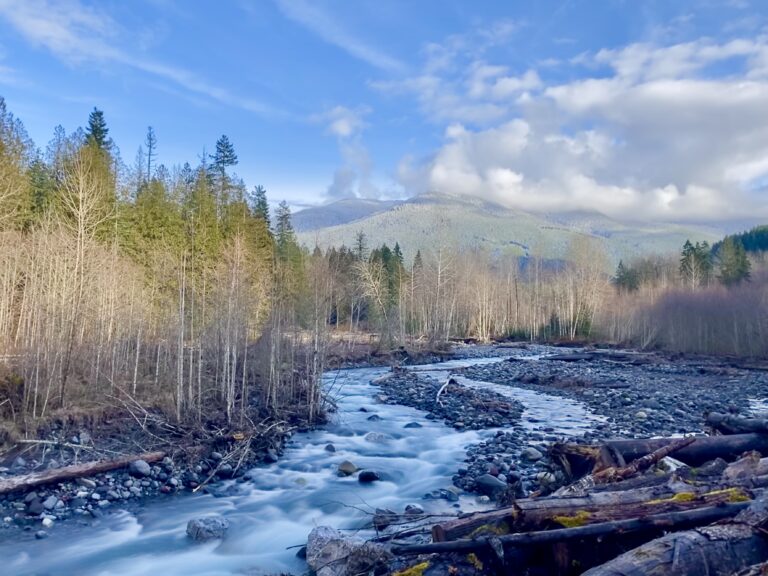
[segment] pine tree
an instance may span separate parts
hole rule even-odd
[[[638,290],[640,285],[638,274],[633,268],[624,265],[623,261],[620,261],[613,279],[613,284],[620,290],[630,292]]]
[[[111,141],[108,137],[109,130],[107,127],[103,111],[94,107],[93,111],[90,113],[86,133],[87,143],[95,145],[99,150],[108,151],[111,146]]]
[[[211,158],[213,162],[212,166],[218,173],[224,173],[228,167],[238,165],[238,158],[233,146],[229,139],[226,135],[222,135],[216,142],[216,149],[214,154]]]
[[[361,230],[356,233],[355,240],[354,253],[358,260],[362,261],[368,258],[367,238],[364,232]]]
[[[269,207],[266,194],[266,189],[260,185],[254,187],[252,195],[252,209],[255,217],[260,218],[266,223],[267,227],[271,226],[270,222]]]
[[[720,272],[718,278],[720,282],[727,286],[739,285],[742,281],[749,280],[751,272],[751,264],[747,256],[743,245],[738,241],[731,237],[727,237],[720,246],[718,253],[718,257]]]
[[[157,139],[153,128],[149,125],[145,141],[147,151],[146,152],[146,160],[147,164],[146,181],[149,182],[152,177],[152,166],[153,162],[157,156]]]

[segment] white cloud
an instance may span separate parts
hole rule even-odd
[[[101,65],[120,64],[168,81],[190,92],[201,95],[223,104],[236,107],[266,116],[285,116],[284,112],[255,99],[236,95],[225,88],[211,83],[187,70],[163,64],[134,53],[120,46],[121,42],[128,45],[124,38],[125,34],[117,23],[104,10],[84,5],[78,0],[63,0],[56,2],[45,0],[26,0],[22,3],[11,0],[0,0],[0,16],[10,22],[12,26],[32,44],[46,49],[59,59],[72,66],[87,64]]]
[[[360,134],[366,126],[365,118],[371,111],[369,107],[365,106],[358,107],[354,109],[343,106],[337,106],[323,113],[313,116],[310,120],[326,124],[328,132],[342,139],[346,139]]]
[[[402,71],[405,67],[400,61],[371,46],[344,28],[340,22],[333,18],[322,9],[317,2],[308,2],[304,0],[276,0],[277,5],[282,13],[288,18],[298,23],[318,36],[324,41],[343,50],[355,58],[365,62],[377,68],[392,72]]]
[[[399,181],[411,194],[431,190],[480,196],[509,206],[534,211],[597,210],[616,217],[673,221],[768,217],[768,112],[768,36],[717,43],[708,39],[663,46],[640,44],[580,55],[569,64],[579,69],[578,79],[558,84],[546,83],[534,69],[512,73],[509,67],[487,59],[470,62],[463,73],[465,90],[460,92],[449,73],[435,74],[412,90],[425,108],[429,105],[439,110],[446,96],[437,92],[445,86],[452,88],[452,109],[430,114],[432,119],[447,123],[443,145],[426,160],[403,159],[398,170]],[[482,124],[462,113],[462,107],[497,106],[497,117],[486,116]]]

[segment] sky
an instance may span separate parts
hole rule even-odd
[[[272,202],[284,199],[296,207],[352,197],[380,199],[404,198],[429,191],[475,196],[527,211],[596,210],[615,217],[661,221],[710,221],[768,217],[768,3],[764,0],[496,0],[223,0],[215,1],[153,0],[0,0],[0,95],[42,149],[60,124],[69,132],[85,125],[93,107],[101,109],[125,163],[131,165],[150,125],[157,135],[159,160],[168,166],[197,162],[226,133],[241,160],[235,170],[248,186],[264,185]]]

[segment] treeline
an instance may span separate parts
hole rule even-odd
[[[768,302],[765,289],[768,276],[759,254],[748,255],[735,238],[726,238],[716,253],[706,242],[686,242],[678,257],[646,257],[619,264],[613,276],[607,272],[608,261],[597,243],[585,235],[572,244],[564,262],[556,265],[538,257],[517,258],[476,250],[462,250],[439,247],[417,254],[412,263],[404,263],[399,243],[392,248],[385,245],[368,250],[364,233],[359,233],[354,247],[333,248],[322,254],[316,247],[313,258],[326,260],[333,282],[330,323],[340,330],[368,330],[377,333],[385,347],[418,340],[436,343],[458,338],[484,340],[510,338],[537,341],[603,341],[624,345],[680,351],[765,357],[768,343]]]
[[[179,420],[200,421],[222,414],[231,424],[259,414],[286,414],[297,410],[310,419],[318,413],[321,337],[316,337],[307,354],[300,354],[294,334],[299,310],[309,310],[312,280],[292,230],[288,205],[281,204],[272,226],[264,187],[248,190],[232,170],[239,162],[233,145],[225,135],[217,141],[213,155],[203,155],[197,163],[169,168],[158,162],[158,138],[150,127],[132,168],[123,163],[101,110],[92,111],[86,128],[67,135],[60,126],[45,150],[37,149],[0,98],[0,351],[7,367],[0,391],[0,417],[22,423],[44,418],[53,410],[120,404],[158,406]]]

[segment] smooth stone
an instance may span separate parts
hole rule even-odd
[[[189,520],[187,525],[186,532],[191,539],[196,542],[204,542],[209,540],[223,538],[229,527],[229,521],[220,516],[213,516]]]
[[[132,476],[137,477],[145,477],[150,476],[151,472],[151,467],[146,461],[142,460],[134,460],[129,465],[129,472]]]
[[[339,464],[338,469],[338,474],[341,476],[349,476],[357,472],[358,468],[354,464],[347,460],[346,460]]]
[[[376,471],[370,470],[364,470],[359,473],[358,478],[359,483],[371,483],[377,481],[381,479],[380,475]]]

